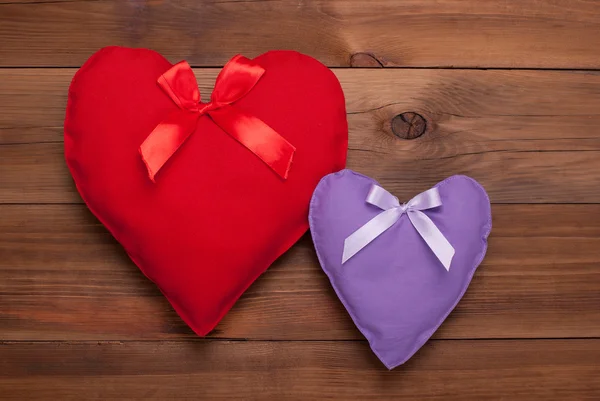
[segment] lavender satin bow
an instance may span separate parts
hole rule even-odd
[[[403,214],[407,214],[410,221],[414,227],[446,269],[449,271],[455,250],[433,222],[423,211],[441,206],[442,202],[437,187],[432,188],[416,196],[404,204],[400,204],[398,199],[380,186],[373,184],[365,201],[384,210],[345,239],[342,260],[343,264],[398,221]]]

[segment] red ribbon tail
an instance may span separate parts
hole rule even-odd
[[[148,173],[150,179],[155,183],[155,177],[158,172],[195,129],[199,114],[183,110],[179,110],[172,113],[155,128],[140,146],[139,151],[146,166]]]
[[[247,148],[264,162],[276,173],[283,179],[287,179],[296,148],[274,130],[258,118],[239,110],[233,106],[224,106],[216,110],[212,110],[208,113],[216,124],[231,136]]]

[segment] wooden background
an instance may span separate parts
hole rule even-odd
[[[501,400],[600,400],[600,1],[588,0],[295,0],[163,0],[0,0],[0,399],[235,399],[310,400],[314,399]],[[63,160],[62,128],[68,85],[77,68],[97,49],[108,44],[153,48],[174,62],[186,58],[196,69],[202,92],[208,94],[220,66],[237,52],[252,57],[272,48],[294,49],[312,55],[334,69],[346,92],[350,135],[348,167],[375,177],[401,198],[407,198],[454,173],[469,174],[488,190],[493,206],[493,226],[489,250],[464,299],[432,339],[406,364],[389,373],[372,353],[335,296],[318,264],[308,235],[279,260],[248,291],[207,339],[197,338],[81,202]],[[415,140],[402,139],[420,126],[392,126],[391,119],[402,113],[417,113],[425,118],[426,132]]]

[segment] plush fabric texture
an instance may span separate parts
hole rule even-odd
[[[491,227],[490,202],[484,189],[474,180],[465,176],[453,176],[437,184],[443,206],[424,211],[456,250],[449,272],[446,270],[414,228],[405,214],[391,227],[342,265],[343,240],[383,210],[364,202],[374,180],[350,170],[343,170],[323,178],[316,189],[311,202],[309,218],[311,231],[321,266],[329,278],[334,289],[358,328],[369,342],[373,351],[389,370],[408,360],[431,336],[454,308],[465,292],[477,267],[483,260]],[[410,199],[399,199],[404,203]]]
[[[65,152],[66,160],[79,192],[89,208],[123,246],[130,257],[148,278],[155,282],[185,322],[200,336],[209,333],[257,277],[308,230],[308,206],[314,189],[322,177],[345,167],[348,130],[343,92],[334,74],[322,64],[307,56],[292,51],[274,51],[263,54],[255,59],[266,71],[254,88],[234,104],[236,108],[260,118],[296,148],[288,179],[284,180],[255,155],[221,129],[206,115],[199,118],[196,129],[161,170],[156,183],[151,182],[138,150],[144,140],[161,121],[178,107],[157,84],[157,78],[173,65],[163,57],[152,50],[109,47],[96,52],[76,74],[70,86],[65,124]],[[200,88],[203,102],[210,100],[206,88]]]

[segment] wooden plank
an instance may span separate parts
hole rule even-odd
[[[406,364],[389,373],[370,351],[365,342],[249,342],[203,341],[183,342],[5,343],[0,346],[0,385],[3,397],[32,400],[45,399],[175,399],[246,400],[250,399],[293,400],[321,399],[352,400],[485,400],[595,400],[600,393],[600,340],[430,341]]]
[[[480,181],[488,191],[494,203],[600,203],[600,135],[600,115],[596,106],[600,101],[600,75],[588,73],[539,71],[407,70],[341,69],[335,71],[343,85],[347,99],[350,134],[348,167],[372,176],[400,196],[408,197],[455,173],[468,174]],[[62,126],[67,89],[75,69],[16,69],[0,71],[0,203],[48,203],[81,202],[65,166],[62,145]],[[426,118],[428,128],[424,135],[414,140],[402,140],[392,133],[390,122],[395,115],[405,112],[418,112]],[[218,69],[196,70],[202,92],[209,94]]]
[[[401,66],[580,68],[600,68],[597,50],[600,46],[600,4],[592,1],[557,0],[550,2],[531,0],[480,1],[434,0],[371,0],[366,8],[362,0],[254,1],[192,0],[177,1],[56,1],[6,0],[0,3],[0,66],[79,66],[99,47],[115,44],[156,49],[174,61],[185,59],[198,66],[220,66],[236,53],[254,56],[270,49],[294,49],[313,56],[330,66],[370,65]]]
[[[169,339],[195,336],[176,314],[154,285],[141,274],[112,237],[82,205],[2,205],[0,212],[0,339],[74,339]],[[490,338],[522,338],[600,337],[600,205],[493,205],[493,229],[488,254],[464,298],[435,336],[442,339]],[[362,338],[333,292],[326,277],[320,269],[310,239],[307,235],[255,282],[210,336],[221,338],[343,340]]]

